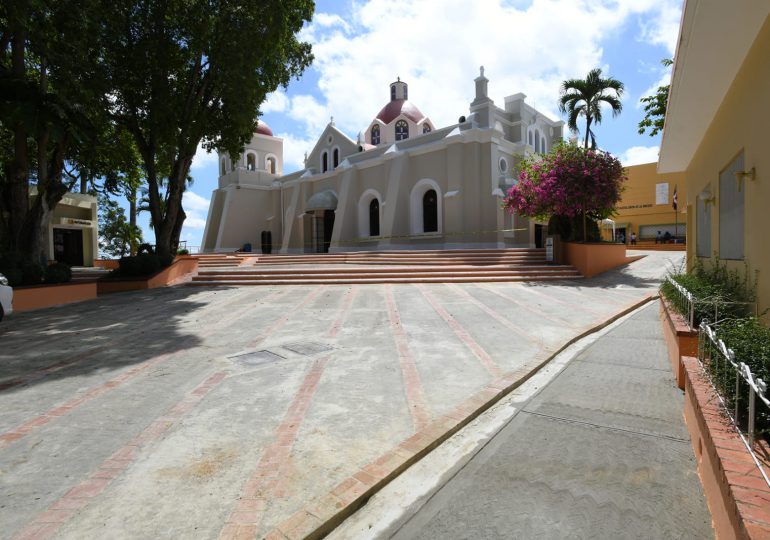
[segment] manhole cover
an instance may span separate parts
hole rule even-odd
[[[282,348],[304,356],[312,356],[320,353],[329,351],[334,348],[323,343],[313,342],[297,342],[289,344],[282,345]]]
[[[266,350],[251,352],[229,357],[231,359],[240,364],[248,366],[262,365],[266,363],[284,359],[285,358],[281,356]]]

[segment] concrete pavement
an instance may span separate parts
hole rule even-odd
[[[512,395],[510,415],[500,424],[500,411],[491,411],[488,420],[481,416],[469,430],[484,430],[484,424],[496,424],[500,430],[484,438],[458,433],[449,444],[456,449],[475,444],[480,449],[463,451],[469,455],[453,470],[436,461],[432,469],[410,471],[386,490],[331,536],[335,539],[354,538],[433,539],[630,538],[663,539],[673,538],[712,539],[711,519],[697,474],[693,453],[682,415],[682,397],[671,376],[657,312],[657,301],[635,312],[585,349],[524,402]],[[440,473],[446,475],[433,490],[410,503],[404,495],[419,484],[429,484]],[[376,522],[390,514],[390,527]]]
[[[300,537],[399,470],[517,381],[526,377],[568,341],[654,294],[667,260],[682,254],[654,254],[599,279],[544,284],[300,286],[246,288],[175,288],[114,295],[86,303],[15,315],[0,325],[0,520],[0,538],[160,538]]]

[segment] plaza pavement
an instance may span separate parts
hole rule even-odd
[[[91,302],[15,315],[0,324],[0,502],[0,538],[211,538],[300,537],[329,523],[334,516],[397,473],[529,375],[567,343],[654,295],[667,266],[680,263],[683,254],[650,252],[643,259],[593,279],[544,283],[172,288],[107,296]]]

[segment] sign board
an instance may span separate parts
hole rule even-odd
[[[548,262],[553,262],[553,237],[548,236],[545,240],[546,260]]]
[[[76,225],[89,227],[93,227],[93,221],[83,219],[75,218],[61,217],[61,224],[66,225]]]
[[[667,205],[669,202],[669,183],[657,183],[656,186],[656,205]]]

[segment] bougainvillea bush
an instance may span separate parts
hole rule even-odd
[[[522,216],[548,220],[550,216],[583,217],[583,239],[586,239],[586,219],[603,219],[612,215],[620,198],[626,175],[619,160],[607,152],[583,148],[571,143],[560,143],[545,155],[533,154],[523,161],[518,183],[511,188],[503,202],[503,206],[510,212],[515,212]]]

